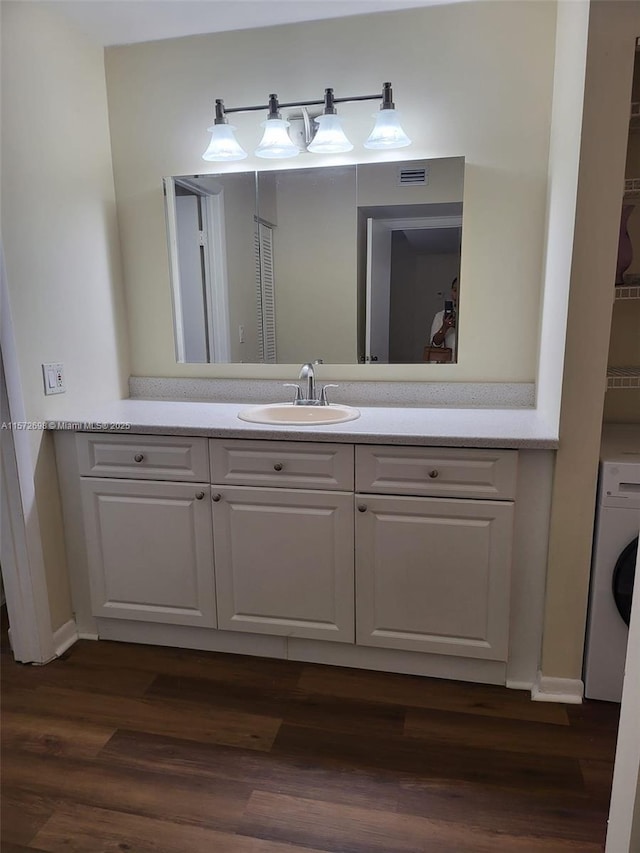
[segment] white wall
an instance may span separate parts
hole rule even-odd
[[[549,361],[558,341],[543,338],[542,360],[547,360],[545,393],[549,391],[551,381],[563,383],[560,419],[560,446],[556,458],[550,528],[545,617],[541,669],[544,676],[581,679],[598,463],[614,285],[632,75],[636,36],[640,35],[640,4],[613,0],[591,4],[588,25],[588,42],[575,230],[570,268],[571,282],[563,373],[561,360]],[[584,25],[578,4],[565,4],[566,25],[574,14]],[[549,310],[553,310],[554,289],[548,285]],[[563,31],[570,44],[576,29]],[[562,171],[562,164],[554,159],[552,164]]]
[[[107,116],[103,51],[60,21],[45,3],[2,2],[2,192],[1,221],[10,299],[27,417],[34,421],[63,418],[72,405],[126,396],[128,365],[125,321]],[[54,630],[71,617],[56,472],[51,436],[37,429],[31,432],[36,491]],[[41,362],[63,361],[68,393],[50,397],[43,396]]]
[[[589,13],[589,0],[576,0],[576,2],[560,2],[557,8],[556,53],[548,173],[547,217],[544,253],[544,298],[541,305],[541,329],[538,352],[537,406],[554,425],[558,425],[562,387],[562,366],[564,355],[573,246],[583,109],[585,70]]]
[[[465,293],[464,343],[458,365],[376,366],[375,376],[366,366],[331,368],[335,378],[413,378],[474,381],[534,381],[536,371],[540,304],[556,12],[555,4],[534,2],[459,3],[385,14],[218,34],[112,48],[107,51],[107,73],[114,166],[131,328],[132,371],[134,375],[291,377],[291,368],[279,366],[176,366],[174,356],[161,183],[163,175],[222,171],[217,164],[203,164],[201,154],[207,144],[214,97],[222,97],[229,106],[258,103],[276,91],[284,101],[321,97],[324,87],[333,85],[337,96],[378,92],[385,79],[393,81],[395,99],[414,147],[384,155],[393,159],[460,156],[466,157],[462,275]],[[347,133],[357,142],[367,136],[376,104],[363,102],[341,108]],[[259,141],[256,113],[233,116],[240,139],[250,150]],[[359,146],[338,162],[374,161],[379,157]],[[493,325],[495,304],[502,305],[502,332],[488,340],[485,331]],[[252,157],[227,169],[265,168],[264,162]],[[330,253],[319,253],[315,260],[330,272]],[[336,159],[313,157],[316,164],[335,163]]]

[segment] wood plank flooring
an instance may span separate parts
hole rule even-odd
[[[595,853],[603,850],[619,706],[592,702],[573,707],[531,702],[528,694],[496,687],[238,656],[106,642],[80,641],[63,658],[43,668],[17,665],[5,647],[2,653],[2,853],[295,853]]]

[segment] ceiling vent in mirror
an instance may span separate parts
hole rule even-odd
[[[428,168],[425,167],[421,168],[400,168],[397,172],[397,183],[399,186],[412,185],[428,185]]]

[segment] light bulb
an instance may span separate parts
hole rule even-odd
[[[206,161],[235,161],[245,159],[248,155],[242,148],[237,141],[234,134],[235,126],[224,123],[212,125],[208,130],[212,134],[209,146],[202,156],[202,159]]]
[[[300,149],[292,142],[288,134],[287,129],[290,123],[288,121],[278,118],[270,118],[260,124],[265,130],[261,141],[255,152],[256,156],[267,159],[283,159],[296,156],[300,153]]]
[[[331,154],[350,151],[354,147],[346,136],[342,127],[340,118],[335,114],[324,114],[315,118],[315,121],[319,126],[315,136],[311,143],[306,147],[310,152]]]
[[[364,147],[370,149],[391,149],[405,147],[411,145],[411,141],[400,125],[398,112],[394,109],[385,108],[378,111],[375,115],[376,121],[373,129],[370,135],[364,144]]]

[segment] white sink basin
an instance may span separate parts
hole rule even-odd
[[[332,404],[325,406],[296,406],[291,403],[280,403],[254,406],[241,411],[237,416],[242,420],[255,423],[298,426],[311,425],[326,425],[354,420],[360,417],[360,411],[352,407],[336,404]]]

